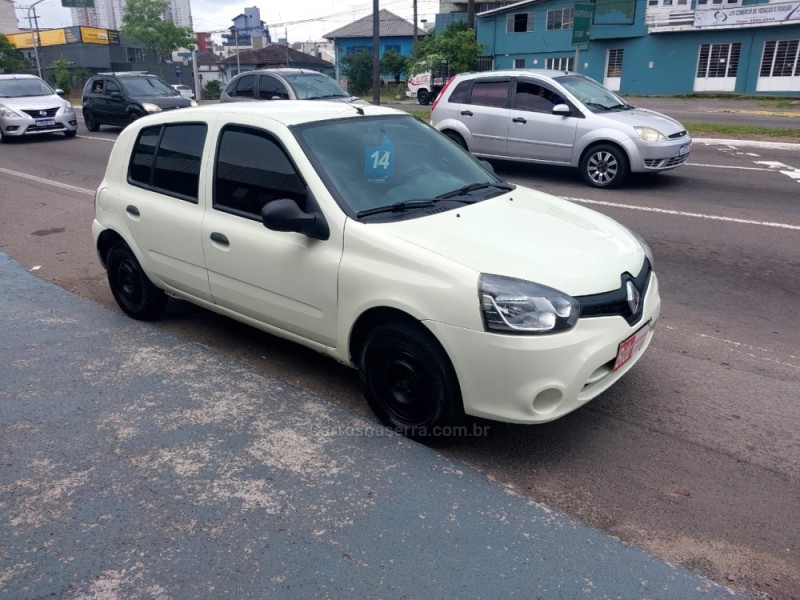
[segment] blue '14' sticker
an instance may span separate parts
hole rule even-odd
[[[365,181],[369,183],[384,183],[391,180],[394,172],[395,150],[393,145],[386,136],[382,136],[382,139],[376,140],[376,144],[365,147],[364,160],[364,169]]]

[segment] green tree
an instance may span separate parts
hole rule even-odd
[[[341,64],[344,70],[344,74],[348,80],[348,91],[354,95],[360,96],[369,93],[372,87],[372,56],[370,52],[364,51],[359,51],[348,54],[341,58]]]
[[[221,92],[221,84],[219,80],[210,80],[205,84],[203,91],[203,98],[207,100],[218,100],[220,96]]]
[[[409,69],[409,62],[408,58],[401,55],[393,49],[385,51],[380,60],[380,74],[394,77],[395,83],[399,83],[401,75]]]
[[[63,90],[66,97],[69,96],[72,86],[72,77],[68,67],[69,63],[63,56],[51,62],[51,65],[54,69],[55,83],[55,87]]]
[[[20,71],[25,68],[25,61],[21,59],[19,53],[16,49],[4,35],[0,34],[0,72],[12,73]]]
[[[146,47],[156,52],[160,58],[169,57],[171,53],[181,47],[190,48],[196,44],[196,40],[191,34],[191,29],[184,27],[180,27],[171,22],[163,20],[163,15],[167,6],[166,0],[128,0],[124,12],[121,31],[138,39],[144,43]]]
[[[419,55],[422,60],[428,57],[436,57],[436,60],[445,60],[453,71],[462,72],[475,70],[479,52],[483,49],[483,45],[478,43],[474,29],[469,29],[464,21],[457,21],[452,23],[443,31],[437,35],[433,31],[420,40],[419,49]]]

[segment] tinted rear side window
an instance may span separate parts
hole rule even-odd
[[[452,103],[463,103],[468,101],[471,81],[461,81],[455,88],[451,94],[448,101]]]
[[[201,159],[207,131],[207,125],[194,123],[154,127],[143,129],[135,146],[129,170],[129,182],[140,187],[145,187],[197,203],[198,198],[199,178]]]
[[[474,84],[471,97],[471,103],[473,104],[496,107],[505,107],[507,103],[509,85],[509,81],[479,81]]]

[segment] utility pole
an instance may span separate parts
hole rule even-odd
[[[418,17],[417,6],[418,8],[417,0],[413,0],[413,22],[414,26],[413,35],[413,40],[412,57],[414,62],[416,62],[418,55],[418,24]]]
[[[372,54],[373,64],[372,76],[373,100],[373,104],[380,105],[380,27],[379,0],[373,0],[373,50]]]
[[[35,13],[35,6],[45,0],[38,0],[28,7],[27,13],[29,24],[29,29],[31,32],[38,75],[40,79],[43,79],[41,64],[38,50],[39,38],[38,18]],[[35,34],[32,22],[31,13],[32,9],[34,12],[34,20],[36,24],[35,29]]]
[[[237,71],[236,75],[240,74],[240,59],[239,54],[238,31],[238,27],[234,26],[235,38],[235,42],[237,62]]]

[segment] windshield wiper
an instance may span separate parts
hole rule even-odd
[[[629,104],[617,104],[612,106],[608,107],[607,106],[608,110],[622,109],[623,110],[631,110],[635,107]]]
[[[479,183],[473,183],[443,194],[437,196],[436,199],[446,199],[469,194],[474,191],[494,187],[506,191],[510,191],[515,188],[512,184],[497,182],[483,182]]]
[[[362,210],[357,213],[358,218],[382,213],[395,212],[403,212],[407,210],[419,208],[424,208],[432,206],[436,203],[436,200],[430,199],[426,199],[422,200],[409,200],[397,202],[390,205],[383,206]]]

